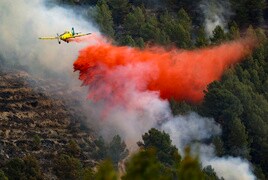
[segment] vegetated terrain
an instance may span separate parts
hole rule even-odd
[[[50,173],[52,165],[51,164],[53,158],[66,151],[68,152],[71,145],[79,146],[83,147],[83,150],[75,155],[84,163],[94,166],[95,162],[91,152],[93,152],[95,148],[93,131],[84,128],[81,119],[85,119],[79,110],[79,105],[75,97],[75,91],[70,90],[66,92],[65,85],[59,82],[55,84],[46,80],[34,78],[25,71],[6,68],[2,68],[0,74],[0,128],[0,151],[1,161],[0,165],[2,166],[12,158],[22,158],[29,155],[33,156],[39,160],[43,172]],[[70,97],[67,99],[60,96],[64,92],[65,95],[69,94]]]
[[[218,156],[230,155],[247,159],[253,165],[254,173],[258,179],[268,179],[268,173],[268,43],[266,35],[265,23],[266,2],[262,0],[250,1],[238,1],[230,0],[229,4],[233,14],[228,20],[226,31],[220,25],[215,28],[211,37],[207,37],[203,23],[204,15],[198,6],[203,1],[173,0],[161,1],[161,5],[152,0],[98,0],[72,0],[54,0],[59,5],[79,9],[88,10],[84,18],[94,19],[103,34],[114,39],[116,44],[143,48],[148,44],[157,44],[165,46],[175,45],[179,48],[191,49],[219,44],[226,41],[238,38],[247,32],[257,37],[259,45],[252,54],[241,63],[233,67],[226,72],[220,81],[215,81],[208,86],[204,100],[201,104],[197,105],[186,102],[169,101],[174,114],[184,114],[190,111],[195,111],[204,116],[213,118],[222,126],[222,135],[211,139],[216,147],[216,152]],[[1,156],[5,161],[1,162],[0,177],[14,179],[20,176],[28,180],[31,176],[38,179],[47,178],[44,172],[51,171],[51,176],[61,179],[99,179],[103,178],[114,179],[118,177],[118,162],[126,157],[128,153],[126,146],[119,136],[115,136],[110,143],[104,143],[103,138],[95,139],[85,130],[81,130],[79,124],[81,119],[77,119],[77,112],[66,107],[62,99],[55,99],[48,94],[46,88],[42,94],[37,94],[31,86],[27,86],[28,81],[20,80],[28,77],[27,73],[19,71],[10,73],[9,71],[1,70],[0,92],[1,96],[1,120],[0,124],[1,128]],[[119,171],[125,171],[122,179],[170,179],[174,178],[183,179],[219,179],[211,167],[201,168],[198,158],[189,156],[189,148],[185,150],[185,156],[182,160],[176,147],[172,145],[169,135],[152,128],[148,133],[142,135],[143,142],[138,142],[141,151],[129,159],[125,167],[119,166]],[[108,158],[111,158],[112,165],[109,161],[105,161],[93,171],[94,162]],[[53,108],[58,113],[51,113]],[[27,132],[22,130],[27,128]],[[33,171],[28,171],[29,167]]]

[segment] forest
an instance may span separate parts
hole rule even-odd
[[[173,115],[183,115],[193,111],[205,117],[210,117],[222,126],[222,134],[206,140],[213,143],[218,157],[226,156],[241,157],[251,163],[255,177],[264,180],[268,178],[268,55],[267,24],[267,1],[261,0],[248,0],[240,1],[230,0],[225,2],[232,10],[223,26],[219,25],[215,27],[209,36],[204,21],[205,15],[198,5],[202,3],[202,0],[193,1],[185,0],[166,0],[162,1],[150,0],[50,0],[50,3],[55,3],[59,6],[69,7],[80,12],[83,17],[94,23],[104,35],[112,39],[114,44],[134,47],[142,49],[151,45],[156,45],[186,49],[194,49],[213,46],[251,34],[258,39],[258,45],[254,52],[243,61],[227,70],[219,81],[215,81],[208,85],[203,102],[196,105],[186,101],[180,102],[172,99],[169,102]],[[173,145],[169,135],[163,131],[153,128],[146,133],[142,135],[142,142],[137,142],[139,150],[127,159],[125,167],[117,166],[119,162],[129,155],[125,142],[117,135],[108,143],[101,137],[94,143],[99,147],[94,154],[97,161],[101,162],[97,168],[85,167],[79,160],[80,147],[74,142],[70,141],[66,150],[62,155],[56,157],[53,166],[56,176],[62,179],[116,179],[120,178],[125,179],[200,179],[213,180],[223,179],[223,177],[218,177],[211,166],[203,168],[198,156],[192,156],[190,147],[185,148],[182,156],[175,145]],[[0,171],[0,179],[42,179],[42,174],[37,160],[30,156],[23,159],[15,158],[6,163]]]

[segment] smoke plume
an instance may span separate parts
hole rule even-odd
[[[1,23],[0,30],[1,34],[0,39],[1,44],[0,53],[6,60],[10,64],[19,64],[27,66],[32,73],[40,73],[42,70],[44,74],[56,73],[60,74],[64,73],[65,75],[72,76],[72,68],[71,68],[73,61],[78,54],[79,49],[86,45],[78,44],[74,45],[63,43],[59,46],[56,40],[46,41],[39,40],[38,37],[45,36],[56,36],[57,33],[61,33],[66,30],[70,30],[73,26],[77,32],[97,32],[93,25],[85,21],[76,13],[69,9],[65,9],[60,7],[51,5],[47,7],[45,0],[33,0],[29,1],[25,0],[14,1],[6,0],[0,0],[0,17]]]
[[[220,135],[222,129],[217,125],[213,119],[205,118],[201,117],[197,114],[191,112],[189,115],[183,116],[174,117],[170,120],[163,124],[162,123],[161,129],[170,134],[172,141],[179,149],[182,153],[184,148],[189,145],[192,149],[192,153],[196,155],[200,158],[203,167],[210,166],[214,169],[218,177],[223,177],[227,180],[254,180],[255,178],[254,174],[252,173],[252,169],[247,160],[242,159],[238,157],[232,157],[228,156],[224,157],[217,157],[215,154],[215,147],[211,144],[201,143],[215,135]]]
[[[216,26],[221,26],[226,32],[227,30],[228,21],[233,13],[232,14],[230,3],[228,0],[226,1],[206,0],[202,0],[199,6],[204,17],[204,25],[206,32],[208,36],[212,36],[213,35],[212,33]]]

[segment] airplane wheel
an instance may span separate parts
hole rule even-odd
[[[60,40],[59,43],[60,44],[61,44]]]
[[[69,43],[69,41],[66,42]]]

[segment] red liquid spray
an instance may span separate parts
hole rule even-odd
[[[196,103],[202,101],[207,85],[215,80],[219,80],[226,69],[232,65],[242,60],[242,58],[250,53],[254,47],[255,41],[251,38],[247,38],[229,42],[217,46],[194,50],[182,50],[174,48],[170,50],[166,50],[161,47],[153,47],[142,50],[136,48],[116,46],[95,37],[90,37],[98,42],[81,50],[78,58],[74,63],[74,70],[80,73],[79,79],[83,81],[83,85],[89,86],[89,98],[96,101],[108,99],[115,104],[126,102],[132,90],[141,92],[154,91],[158,93],[162,99],[168,99],[173,98],[179,101],[184,100]]]

